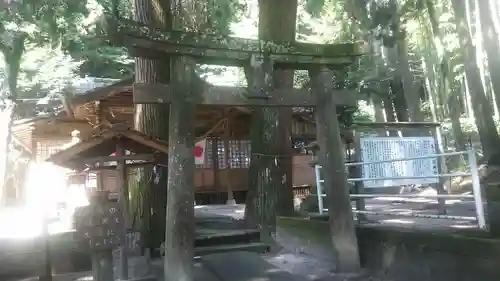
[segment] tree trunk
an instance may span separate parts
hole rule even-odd
[[[491,14],[496,16],[495,22],[498,23],[500,23],[500,2],[495,0],[491,0],[490,2],[492,6]],[[500,30],[500,27],[498,27],[499,28]]]
[[[396,70],[397,73],[401,73],[401,79],[405,101],[406,101],[408,120],[414,122],[419,122],[424,121],[423,115],[421,111],[421,102],[420,97],[417,90],[413,83],[413,75],[410,68],[407,43],[406,40],[406,31],[400,31],[400,37],[396,44],[398,59]]]
[[[404,90],[403,85],[403,79],[401,71],[396,71],[390,82],[390,90],[391,90],[394,107],[396,117],[399,122],[405,122],[409,121],[408,107],[406,102]],[[389,65],[398,69],[401,66],[398,66],[398,56],[396,47],[389,48],[385,46],[384,51],[388,60]]]
[[[10,148],[10,144],[12,136],[12,127],[15,117],[16,102],[18,94],[18,78],[20,69],[21,59],[25,49],[25,44],[26,34],[22,33],[13,37],[11,46],[6,46],[2,44],[0,47],[4,58],[4,63],[6,67],[6,77],[4,77],[8,88],[8,95],[5,100],[6,106],[4,113],[7,118],[7,125],[3,128],[5,128],[3,144],[4,147],[0,147],[0,151],[3,151],[3,159],[1,159],[0,174],[0,178],[2,186],[0,190],[0,205],[5,204],[6,184],[6,180],[8,173]]]
[[[452,67],[451,69],[449,54],[445,51],[437,64],[440,68],[439,83],[439,88],[441,100],[439,101],[442,103],[448,99],[447,103],[449,112],[452,116],[452,129],[456,139],[456,149],[461,151],[464,147],[463,146],[465,140],[463,132],[460,125],[460,101],[455,99],[460,98],[451,91],[454,83],[454,78],[452,74]],[[433,45],[435,46],[442,46],[443,34],[439,24],[439,19],[436,13],[434,5],[431,0],[426,0],[426,8],[428,13],[434,40]],[[440,106],[446,107],[446,105],[440,104]],[[446,114],[448,112],[442,111]],[[446,96],[446,99],[442,98]]]
[[[472,99],[470,94],[467,80],[465,76],[464,75],[464,79],[460,79],[460,92],[463,94],[461,95],[464,106],[463,110],[465,114],[465,117],[469,119],[473,118],[474,112],[473,114],[472,103]]]
[[[421,57],[421,63],[424,74],[425,85],[431,112],[433,122],[438,122],[438,120],[442,121],[442,116],[438,116],[439,109],[437,104],[439,100],[437,97],[438,96],[437,92],[436,87],[433,86],[431,81],[435,81],[436,75],[434,72],[433,63],[430,62],[431,59],[429,55]]]
[[[395,113],[394,109],[393,100],[389,95],[388,97],[384,99],[383,104],[384,111],[385,113],[385,117],[387,122],[395,122]]]
[[[404,95],[404,91],[402,85],[400,77],[396,75],[391,82],[390,86],[392,94],[393,94],[393,99],[394,107],[397,119],[397,121],[402,122],[409,122],[408,109]]]
[[[462,130],[460,120],[461,115],[460,112],[460,93],[458,90],[456,93],[452,93],[449,98],[448,102],[448,106],[450,111],[450,115],[451,123],[455,141],[455,147],[457,151],[463,151],[467,150],[465,136]]]
[[[372,105],[374,109],[374,113],[375,121],[378,122],[386,122],[384,115],[384,112],[381,99],[377,96],[372,96],[370,99],[371,105]]]
[[[257,108],[253,111],[251,132],[252,156],[249,172],[249,191],[247,195],[245,215],[245,221],[249,227],[263,226],[268,227],[273,236],[275,229],[275,218],[277,211],[281,214],[288,215],[293,212],[293,194],[291,174],[292,167],[291,156],[292,151],[290,135],[291,127],[291,109]],[[295,27],[297,7],[297,1],[275,0],[259,0],[259,39],[283,41],[295,40]],[[273,72],[273,83],[275,87],[291,88],[293,84],[293,71],[287,70]],[[247,73],[247,78],[252,79],[251,74]],[[280,16],[275,15],[279,12]]]
[[[295,41],[297,10],[298,4],[297,0],[261,0],[259,3],[259,35],[260,39],[278,42],[289,41],[287,42]],[[278,109],[279,120],[278,133],[275,140],[280,144],[276,147],[281,149],[276,153],[283,157],[278,158],[281,171],[281,175],[282,180],[278,183],[277,190],[277,206],[276,215],[289,216],[294,213],[293,196],[293,180],[292,176],[293,170],[293,164],[292,160],[293,154],[291,135],[292,117],[292,107]],[[294,70],[275,70],[273,75],[275,88],[293,89]],[[279,10],[280,16],[275,16]]]
[[[496,106],[500,111],[500,45],[498,39],[498,34],[494,24],[492,12],[490,8],[490,1],[486,0],[482,0],[480,1],[476,1],[479,10],[479,14],[483,44],[482,44],[486,53],[488,61],[488,66],[492,88],[495,96]]]
[[[500,140],[493,118],[493,110],[486,97],[485,90],[481,79],[480,70],[477,64],[476,52],[468,25],[465,10],[465,4],[464,0],[452,0],[452,6],[454,13],[459,40],[461,44],[463,52],[463,56],[468,87],[471,97],[472,106],[478,132],[482,146],[485,159],[487,159],[497,151]]]
[[[133,194],[140,197],[130,201],[141,202],[143,218],[140,221],[140,227],[144,240],[144,246],[151,249],[158,248],[164,239],[165,231],[165,217],[167,197],[167,184],[168,168],[157,166],[153,176],[151,168],[143,168],[139,170],[139,175],[136,187],[140,190],[135,190]],[[170,106],[166,104],[136,104],[134,110],[134,126],[136,130],[156,138],[167,141],[168,137],[169,112]],[[170,65],[167,58],[161,61],[143,58],[135,58],[135,81],[139,83],[168,83],[170,72]],[[164,11],[152,7],[151,2],[147,0],[135,0],[135,16],[138,21],[149,26],[168,27],[168,15],[169,11]],[[158,184],[152,184],[153,177]]]

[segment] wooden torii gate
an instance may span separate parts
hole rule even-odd
[[[317,139],[322,149],[320,158],[325,170],[325,187],[331,200],[330,223],[333,246],[336,251],[337,269],[341,272],[357,271],[360,267],[355,228],[350,202],[342,148],[336,111],[336,105],[356,104],[357,96],[354,91],[333,89],[334,70],[342,71],[363,53],[363,44],[346,44],[324,45],[297,43],[278,44],[266,41],[226,37],[190,32],[158,30],[124,19],[113,18],[109,33],[116,44],[127,47],[134,56],[158,59],[171,57],[171,79],[168,85],[134,84],[134,103],[171,103],[169,144],[167,217],[165,249],[165,280],[192,280],[192,266],[194,238],[194,162],[192,154],[195,139],[194,128],[194,110],[197,105],[260,107],[316,107]],[[201,80],[193,71],[197,63],[244,67],[249,87],[227,87],[210,85]],[[279,68],[308,70],[311,80],[310,89],[297,89],[289,90],[273,89],[273,70]],[[262,187],[258,187],[258,192],[262,192]]]

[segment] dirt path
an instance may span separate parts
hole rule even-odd
[[[317,242],[298,237],[285,228],[277,228],[276,241],[281,248],[279,252],[273,255],[266,255],[265,258],[267,261],[280,268],[294,274],[301,275],[312,281],[390,281],[384,280],[370,276],[365,272],[354,275],[343,275],[335,274],[335,265],[333,253],[329,241]]]
[[[276,237],[276,241],[282,249],[275,255],[269,256],[271,255],[266,256],[266,260],[274,265],[291,273],[304,276],[311,280],[316,280],[322,277],[329,276],[334,272],[335,268],[333,257],[329,251],[329,249],[302,239],[296,237],[282,228],[279,228]]]

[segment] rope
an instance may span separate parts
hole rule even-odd
[[[286,155],[276,154],[272,154],[258,153],[254,152],[250,154],[253,156],[267,157],[280,158],[290,158],[293,156],[291,155]]]

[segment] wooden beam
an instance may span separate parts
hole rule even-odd
[[[126,131],[120,132],[120,134],[147,147],[149,147],[156,150],[161,153],[168,154],[168,147],[166,143],[160,140],[154,139],[149,137],[147,138],[142,134],[134,130],[130,130]]]
[[[101,163],[106,162],[119,161],[123,160],[128,161],[134,160],[136,161],[140,160],[147,161],[153,161],[155,157],[151,154],[131,154],[133,155],[113,156],[102,156],[83,159],[82,162],[89,164]]]
[[[231,168],[230,139],[231,135],[229,118],[226,118],[226,120],[224,126],[224,134],[223,138],[224,148],[224,153],[225,165],[226,167],[224,172],[225,176],[227,190],[227,194],[228,198],[227,199],[226,204],[231,205],[237,204],[235,203],[232,187]]]
[[[108,139],[106,135],[100,135],[102,136],[97,136],[87,141],[83,141],[64,150],[62,150],[48,157],[45,161],[53,163],[57,165],[65,166],[65,162],[73,158],[77,154],[83,151],[85,151],[91,148],[101,144]]]
[[[134,80],[133,78],[127,78],[111,85],[102,87],[92,90],[86,92],[82,94],[75,95],[70,101],[73,106],[77,106],[82,105],[86,103],[103,100],[107,98],[123,91],[126,91],[128,87],[129,87],[133,84]]]
[[[222,117],[211,129],[210,129],[201,136],[196,138],[196,141],[199,141],[208,137],[212,135],[214,131],[215,131],[222,126],[223,126],[224,122],[227,122],[227,118]]]
[[[124,220],[123,227],[124,236],[122,237],[127,237],[127,230],[131,225],[129,206],[129,194],[127,178],[126,163],[126,159],[125,150],[120,140],[116,145],[116,151],[117,155],[115,159],[118,159],[116,182],[118,189],[120,193],[119,199],[120,205],[123,211]],[[128,243],[125,243],[119,247],[120,253],[120,280],[128,280]]]
[[[253,54],[268,54],[271,60],[275,62],[277,66],[293,68],[310,65],[339,65],[352,63],[352,59],[365,53],[365,43],[325,44],[316,44],[293,42],[278,43],[269,41],[222,36],[193,32],[175,31],[156,29],[152,29],[137,22],[125,19],[116,20],[108,17],[109,26],[117,29],[107,31],[115,44],[132,48],[139,48],[161,52],[171,55],[186,56],[198,58],[197,62],[210,60],[222,61],[232,65],[240,65],[247,62]]]
[[[90,168],[89,171],[95,171],[110,170],[114,170],[116,171],[118,167],[116,166],[118,165],[108,165],[106,166],[98,166]],[[152,165],[153,165],[157,162],[144,162],[142,163],[128,163],[126,164],[126,168],[135,168],[147,166]]]
[[[213,183],[213,190],[219,190],[220,184],[220,175],[218,151],[218,138],[216,137],[211,137],[211,155],[212,163]]]
[[[312,107],[316,106],[315,100],[310,89],[277,89],[270,91],[268,98],[256,99],[249,98],[249,90],[245,87],[219,86],[212,85],[208,83],[204,83],[202,87],[202,95],[198,96],[195,102],[202,105],[232,106],[245,107],[271,107],[275,106],[288,107]],[[186,89],[185,87],[161,84],[134,84],[134,91],[133,95],[135,104],[148,104],[171,103],[173,99],[172,95],[180,88]],[[355,90],[347,89],[333,90],[333,96],[334,102],[338,105],[345,105],[356,106],[359,95]]]

